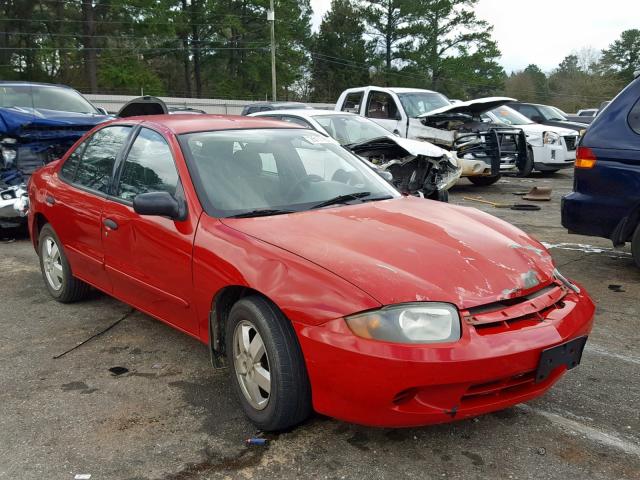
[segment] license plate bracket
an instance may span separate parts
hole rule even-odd
[[[568,371],[580,364],[583,351],[587,340],[587,336],[582,336],[565,343],[546,349],[542,351],[536,374],[536,383],[546,380],[551,373],[557,368],[564,365]]]

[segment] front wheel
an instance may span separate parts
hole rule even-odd
[[[468,177],[469,181],[473,184],[477,186],[488,186],[494,184],[502,177],[499,175],[496,176],[476,176]]]
[[[40,231],[38,243],[38,250],[41,270],[47,289],[52,297],[56,300],[62,303],[68,303],[80,300],[86,296],[90,289],[89,285],[74,277],[60,241],[50,224],[46,224]]]
[[[523,164],[519,165],[518,168],[517,177],[528,177],[532,172],[534,168],[534,155],[532,147],[527,147],[527,156]]]
[[[229,361],[231,380],[244,412],[257,427],[266,431],[276,431],[285,429],[304,421],[311,412],[311,398],[309,382],[303,357],[294,331],[290,323],[273,303],[259,296],[250,296],[240,300],[232,307],[226,326],[226,350]]]
[[[637,225],[636,229],[632,238],[631,247],[633,258],[636,265],[640,268],[640,225]]]

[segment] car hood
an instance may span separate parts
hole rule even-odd
[[[0,129],[3,133],[19,135],[22,130],[26,129],[48,127],[52,128],[59,127],[67,128],[76,126],[85,131],[100,123],[109,120],[110,116],[94,114],[87,114],[67,112],[37,108],[9,107],[0,108]]]
[[[513,126],[523,130],[527,134],[532,134],[540,136],[545,132],[553,132],[559,135],[564,136],[574,136],[578,134],[575,130],[572,130],[560,127],[555,126],[532,123],[533,124],[517,125]]]
[[[469,101],[456,103],[439,108],[421,115],[417,118],[423,118],[436,115],[445,114],[466,114],[476,117],[486,112],[503,105],[517,101],[515,99],[507,97],[487,97]]]
[[[551,282],[553,267],[552,259],[541,244],[511,225],[481,211],[413,197],[402,198],[268,217],[222,220],[230,227],[302,257],[336,274],[363,290],[384,305],[406,302],[425,301],[449,302],[463,309],[518,296]]]
[[[360,152],[369,150],[374,146],[380,146],[384,144],[396,145],[406,152],[406,155],[410,155],[417,156],[421,155],[435,158],[439,158],[447,155],[447,151],[431,143],[424,141],[420,141],[389,135],[391,136],[377,138],[365,141],[357,144],[350,145],[347,147],[356,154]]]

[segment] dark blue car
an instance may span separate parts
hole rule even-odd
[[[28,207],[26,200],[26,180],[33,171],[43,165],[62,156],[74,142],[94,126],[111,118],[102,110],[98,109],[72,88],[60,85],[37,83],[0,81],[0,228],[20,225]]]
[[[640,77],[636,77],[596,118],[584,135],[577,150],[577,156],[575,166],[574,191],[563,198],[562,205],[562,225],[572,233],[609,238],[615,246],[621,246],[630,241],[636,265],[640,266]]]

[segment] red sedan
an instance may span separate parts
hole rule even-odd
[[[426,425],[474,416],[526,401],[544,393],[568,370],[577,365],[593,322],[594,306],[586,292],[559,273],[542,245],[515,227],[477,210],[401,195],[359,159],[323,135],[294,125],[259,118],[173,115],[122,119],[98,126],[78,141],[63,158],[40,169],[29,183],[29,227],[49,293],[61,303],[81,299],[92,286],[208,344],[215,368],[227,365],[243,410],[258,427],[267,430],[283,429],[303,421],[313,410],[347,421],[380,426]]]

